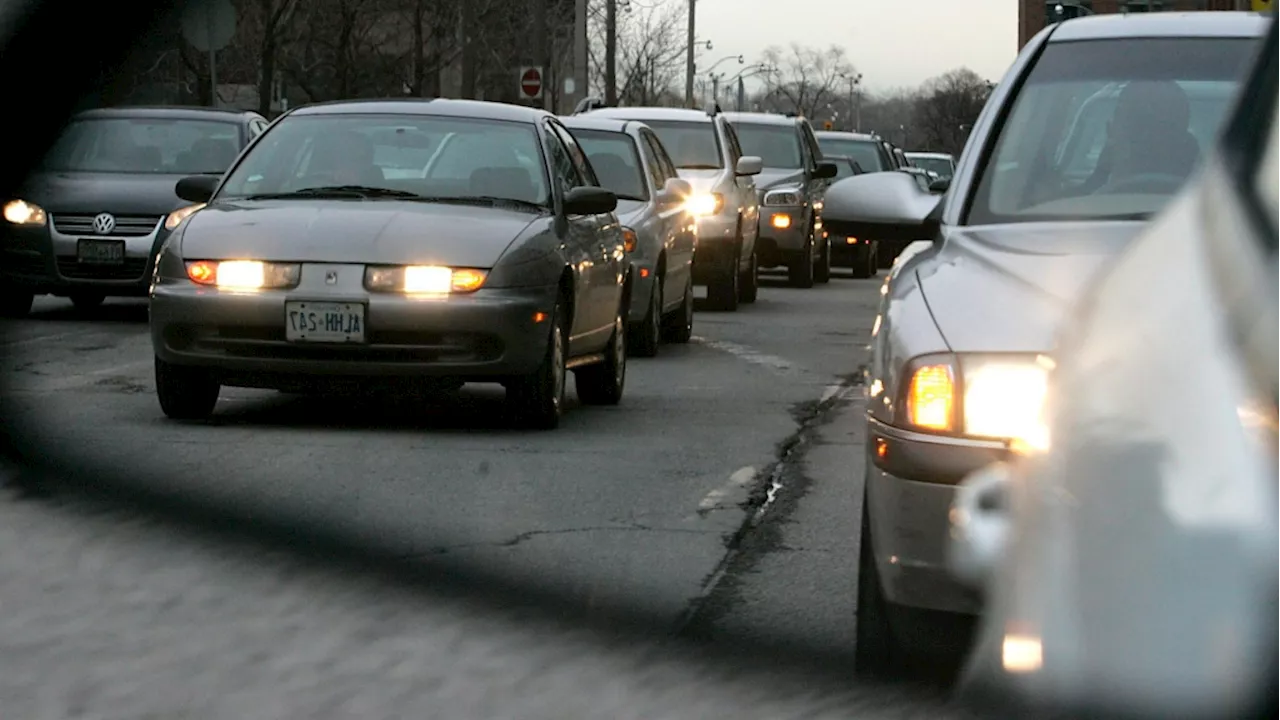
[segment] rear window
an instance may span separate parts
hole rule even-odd
[[[876,172],[890,169],[884,163],[876,142],[871,140],[867,141],[819,137],[818,142],[824,156],[831,155],[843,155],[851,158],[866,172]]]
[[[686,169],[719,169],[724,167],[719,139],[712,122],[663,121],[647,120],[645,122],[658,136],[677,168]]]
[[[122,117],[81,119],[71,122],[43,160],[43,168],[50,171],[167,174],[223,173],[234,162],[242,146],[240,125],[234,122],[161,118]]]
[[[782,125],[772,125],[735,122],[733,126],[737,133],[744,155],[761,157],[764,167],[783,169],[801,169],[804,165],[799,134],[794,126]]]
[[[625,133],[604,131],[571,129],[571,133],[577,140],[595,171],[601,186],[613,192],[621,199],[648,200],[648,193],[643,174],[643,166],[632,138]]]

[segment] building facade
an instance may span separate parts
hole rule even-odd
[[[1097,14],[1127,12],[1192,11],[1215,11],[1248,10],[1253,5],[1252,0],[1019,0],[1019,51],[1037,32],[1060,17],[1055,10],[1058,5],[1063,6],[1062,17],[1067,18],[1090,13]]]

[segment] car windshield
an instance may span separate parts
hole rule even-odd
[[[736,122],[734,126],[745,156],[758,156],[762,159],[764,167],[782,169],[799,169],[804,167],[799,135],[792,125],[772,125]]]
[[[832,162],[836,165],[837,171],[836,179],[841,179],[852,176],[856,174],[853,165],[853,161],[847,157],[837,156],[831,156],[829,155],[824,158]]]
[[[434,116],[329,114],[294,116],[277,123],[229,175],[218,199],[287,195],[312,188],[352,186],[437,198],[496,198],[545,205],[549,204],[548,183],[535,129],[532,125],[487,119]]]
[[[646,120],[645,123],[657,134],[676,167],[683,169],[719,169],[724,167],[721,155],[720,142],[712,122],[665,121]]]
[[[1048,45],[1024,83],[979,180],[967,224],[984,224],[1051,220],[1144,219],[1157,212],[1184,183],[1212,143],[1256,52],[1256,40],[1228,38],[1156,38],[1081,41]]]
[[[72,122],[46,156],[41,167],[47,171],[170,174],[222,173],[233,163],[241,148],[241,128],[237,122],[139,117],[85,118]]]
[[[950,160],[944,157],[922,156],[909,156],[910,162],[916,167],[937,173],[940,177],[950,177],[954,172],[952,164]]]
[[[593,130],[571,130],[573,135],[586,154],[602,186],[614,192],[620,199],[647,200],[648,196],[642,166],[633,139],[625,133]]]
[[[820,148],[825,155],[841,155],[850,157],[866,172],[876,172],[888,169],[885,165],[879,152],[877,143],[872,140],[856,140],[825,137],[818,140]]]

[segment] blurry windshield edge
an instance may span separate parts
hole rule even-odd
[[[84,172],[156,174],[196,174],[225,172],[241,149],[241,128],[237,122],[148,116],[132,116],[81,118],[69,123],[41,163],[40,170],[48,172]]]
[[[1179,188],[1212,145],[1258,50],[1257,38],[1126,38],[1050,43],[1023,82],[992,149],[978,172],[977,186],[964,223],[970,225],[1065,220],[1144,219],[1158,211]]]
[[[335,113],[287,116],[271,127],[229,173],[216,199],[234,199],[257,195],[285,194],[312,187],[359,185],[402,191],[430,197],[497,197],[549,206],[550,187],[536,128],[531,124],[497,119],[435,115]],[[388,145],[388,138],[414,138],[403,145]],[[422,138],[430,138],[428,148]]]
[[[790,125],[779,125],[743,122],[733,122],[744,156],[757,156],[761,158],[763,166],[767,168],[790,169],[801,169],[804,164],[799,137],[794,127]]]
[[[681,169],[719,169],[724,167],[721,155],[720,139],[713,123],[709,121],[703,122],[646,120],[643,122],[654,131],[662,143],[675,166]]]
[[[886,170],[876,142],[872,140],[850,140],[830,138],[819,138],[819,146],[825,155],[842,155],[850,157],[866,172],[874,172]]]
[[[586,154],[602,186],[613,192],[621,199],[648,201],[648,190],[644,178],[644,171],[634,142],[631,136],[621,132],[574,129],[571,133]]]

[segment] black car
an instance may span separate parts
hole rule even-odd
[[[198,207],[180,199],[174,191],[177,179],[195,174],[221,175],[232,164],[243,148],[269,125],[263,117],[252,112],[206,108],[132,107],[89,110],[77,115],[17,196],[4,199],[0,236],[0,314],[11,317],[26,315],[35,295],[48,294],[70,297],[79,309],[96,307],[108,296],[146,296],[155,255],[169,233]]]
[[[824,230],[830,244],[831,268],[842,267],[850,268],[854,278],[866,278],[875,275],[877,268],[878,240],[829,233]],[[824,154],[824,158],[837,164],[838,172],[834,180],[838,181],[846,178],[864,174],[862,166],[851,156]]]

